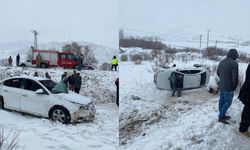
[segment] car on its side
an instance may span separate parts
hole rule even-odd
[[[199,88],[204,87],[208,84],[210,77],[210,73],[208,69],[204,67],[199,67],[192,67],[180,68],[176,67],[162,68],[154,74],[154,83],[155,83],[157,88],[163,90],[172,90],[173,87],[172,87],[170,79],[171,74],[172,75],[180,75],[181,77],[183,90],[195,89]]]
[[[6,109],[13,110],[30,114],[47,118],[49,118],[54,121],[58,121],[65,124],[72,122],[76,122],[93,121],[95,114],[95,107],[92,102],[92,100],[88,97],[77,94],[72,92],[66,93],[53,93],[52,90],[56,83],[53,81],[45,78],[28,76],[17,76],[15,77],[7,78],[0,82],[0,109]]]

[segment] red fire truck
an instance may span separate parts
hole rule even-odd
[[[79,62],[75,55],[70,51],[67,51],[61,52],[57,50],[33,50],[35,49],[31,50],[31,60],[27,60],[26,62],[22,62],[21,61],[20,66],[36,66],[37,63],[36,58],[38,54],[40,54],[42,58],[42,62],[41,60],[40,65],[41,68],[45,68],[49,67],[56,66],[67,68],[78,68],[79,66]]]

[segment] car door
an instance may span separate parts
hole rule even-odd
[[[20,111],[21,105],[21,87],[22,79],[20,78],[14,78],[6,80],[3,83],[2,90],[2,94],[5,104],[5,108],[11,109],[13,110]]]
[[[48,113],[47,107],[48,97],[49,96],[46,91],[42,94],[38,94],[35,92],[39,89],[43,89],[41,90],[45,91],[43,87],[37,82],[33,80],[29,79],[25,79],[24,82],[23,89],[21,95],[21,111],[37,115],[46,117]]]
[[[183,84],[183,88],[186,89],[184,88],[189,89],[196,88],[200,87],[201,77],[199,73],[201,71],[197,70],[184,70],[179,72],[183,72],[184,73]]]

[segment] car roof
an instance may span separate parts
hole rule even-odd
[[[207,68],[203,67],[196,67],[192,66],[190,67],[174,67],[166,68],[162,68],[160,69],[166,70],[170,70],[174,71],[179,70],[207,70]]]
[[[43,77],[39,77],[24,75],[20,75],[22,76],[14,76],[9,78],[5,78],[4,81],[10,79],[18,78],[22,78],[34,80],[38,81],[45,80],[50,80],[48,79]]]

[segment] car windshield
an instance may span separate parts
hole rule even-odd
[[[57,83],[51,80],[40,80],[39,82],[42,84],[51,92],[53,88],[54,88]]]

